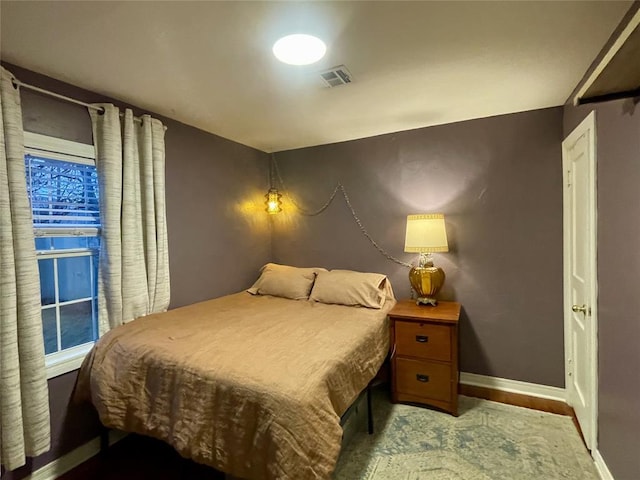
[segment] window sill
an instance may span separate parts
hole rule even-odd
[[[47,379],[53,378],[75,370],[79,369],[86,356],[92,348],[95,342],[91,342],[51,354],[45,356]]]

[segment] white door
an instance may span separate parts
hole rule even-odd
[[[574,409],[588,448],[593,451],[597,446],[597,346],[596,249],[596,182],[595,113],[593,112],[563,141],[564,219],[563,235],[564,239],[564,312],[565,334],[565,374],[567,401]]]

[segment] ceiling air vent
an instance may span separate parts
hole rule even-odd
[[[352,76],[351,74],[344,65],[341,65],[327,70],[320,73],[321,78],[328,87],[336,87],[342,85],[348,84],[352,82]]]

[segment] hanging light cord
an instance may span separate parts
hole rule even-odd
[[[302,207],[290,196],[282,177],[274,155],[272,155],[273,166],[279,182],[286,197],[296,208],[301,215],[310,217],[318,215],[326,210],[333,201],[339,191],[340,191],[353,217],[361,232],[370,242],[377,251],[389,260],[393,262],[408,268],[412,268],[412,265],[396,258],[387,252],[373,239],[364,226],[361,221],[352,205],[345,188],[340,182],[337,183],[329,198],[318,210],[312,211],[307,210]]]
[[[273,189],[274,184],[273,180],[273,176],[275,159],[273,152],[270,157],[269,168],[269,185],[270,189]]]

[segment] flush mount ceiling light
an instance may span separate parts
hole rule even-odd
[[[277,59],[285,63],[293,65],[306,65],[314,63],[320,60],[326,54],[326,46],[323,41],[316,37],[305,34],[291,34],[280,39],[273,45],[273,52]]]

